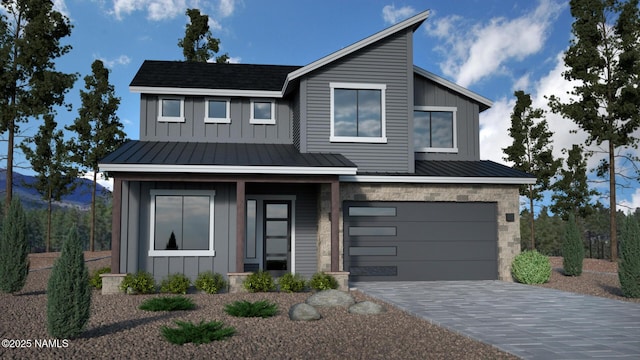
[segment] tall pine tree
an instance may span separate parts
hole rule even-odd
[[[178,41],[178,46],[182,48],[185,61],[196,62],[207,62],[212,59],[217,63],[224,63],[228,62],[229,58],[227,54],[216,56],[219,51],[220,40],[213,37],[208,24],[209,19],[208,15],[201,14],[199,9],[186,9],[186,15],[190,18],[190,23],[186,26],[184,38]]]
[[[637,0],[570,0],[571,13],[575,20],[572,26],[573,36],[568,49],[565,53],[564,60],[568,70],[562,75],[568,80],[577,82],[572,91],[573,98],[564,103],[552,96],[549,101],[552,110],[572,120],[587,133],[586,146],[595,145],[604,148],[605,157],[601,162],[596,174],[609,180],[610,233],[611,261],[617,260],[616,190],[616,156],[618,152],[636,144],[633,134],[640,126],[640,113],[637,108],[640,101],[640,48],[640,11]]]
[[[76,133],[77,137],[73,138],[70,145],[73,152],[72,159],[86,170],[91,171],[93,175],[90,234],[89,239],[89,250],[94,252],[97,177],[98,173],[98,161],[111,152],[115,151],[126,140],[122,124],[116,114],[121,100],[115,96],[114,86],[109,83],[109,72],[100,60],[95,60],[92,64],[92,75],[84,77],[86,91],[80,90],[82,104],[79,110],[79,116],[67,129]]]

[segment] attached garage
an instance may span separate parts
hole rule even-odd
[[[384,202],[344,201],[343,206],[345,255],[344,260],[344,270],[350,272],[350,279],[354,281],[478,280],[487,280],[498,279],[498,256],[497,203],[491,202]]]

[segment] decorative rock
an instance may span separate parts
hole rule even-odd
[[[306,300],[306,303],[312,306],[327,307],[336,307],[338,306],[347,307],[355,303],[353,296],[347,293],[341,291],[335,290],[324,290],[319,292],[318,292],[311,296]]]
[[[368,301],[364,301],[355,304],[349,307],[348,312],[351,313],[356,314],[373,315],[377,315],[386,312],[386,308],[378,304]]]
[[[312,306],[305,303],[299,303],[293,305],[289,310],[289,316],[291,320],[296,321],[308,321],[319,320],[321,317],[320,313]]]

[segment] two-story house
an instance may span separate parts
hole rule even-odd
[[[113,208],[112,272],[123,273],[147,270],[160,279],[172,273],[184,273],[192,279],[205,270],[232,275],[260,270],[301,273],[307,277],[318,271],[339,272],[353,280],[408,280],[511,279],[510,262],[520,252],[518,186],[536,182],[534,177],[493,162],[479,160],[479,113],[491,107],[492,101],[413,65],[413,33],[427,18],[429,12],[423,12],[307,65],[294,66],[145,61],[130,84],[130,91],[140,94],[140,140],[129,141],[100,162],[100,169],[114,177]]]

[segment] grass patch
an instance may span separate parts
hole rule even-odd
[[[161,326],[161,333],[166,340],[174,344],[182,345],[186,343],[203,344],[225,339],[235,334],[235,328],[231,327],[225,327],[223,323],[219,321],[206,322],[202,321],[198,324],[195,324],[191,322],[175,321],[178,328],[173,328],[166,326]]]
[[[278,311],[277,304],[269,302],[265,300],[253,302],[246,301],[236,301],[232,303],[225,306],[225,312],[230,315],[237,317],[258,317],[265,318],[274,316]]]
[[[157,297],[148,299],[143,302],[139,307],[139,309],[149,311],[168,311],[187,310],[191,310],[195,308],[195,305],[191,299],[181,296],[174,296],[170,297]]]

